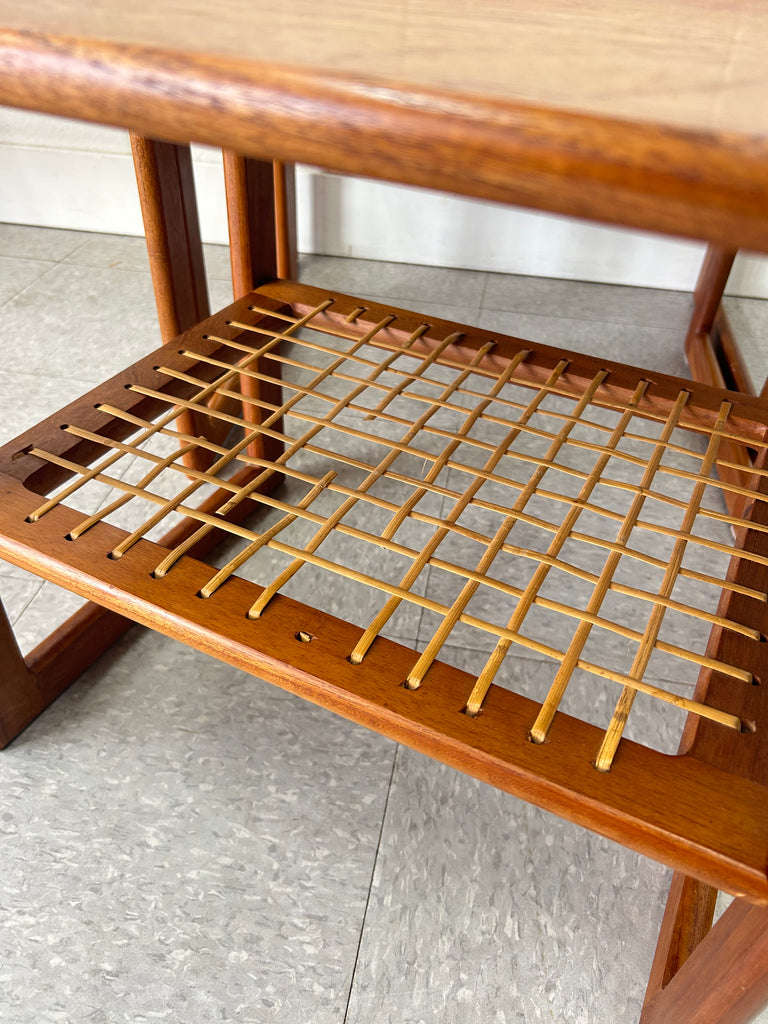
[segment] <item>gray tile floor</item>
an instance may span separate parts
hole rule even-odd
[[[496,1024],[555,1021],[613,1024],[637,1019],[668,882],[667,870],[171,641],[136,628],[0,756],[0,1018],[5,1024],[281,1022],[287,1024]],[[0,225],[0,433],[3,442],[143,353],[158,341],[143,240]],[[303,279],[441,316],[679,373],[684,371],[681,342],[691,303],[684,294],[307,256],[302,262]],[[23,647],[29,649],[79,602],[11,567],[1,566],[0,591]],[[768,303],[730,299],[728,306],[757,381],[767,373],[761,342],[768,327]],[[227,251],[207,249],[213,303],[229,301]],[[521,656],[513,664],[523,686],[534,681],[542,663]],[[460,665],[469,653],[457,645],[445,653]]]

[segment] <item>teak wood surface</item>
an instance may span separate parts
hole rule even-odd
[[[698,728],[681,756],[671,758],[625,739],[610,773],[597,772],[592,763],[601,730],[566,714],[557,715],[546,744],[530,743],[529,734],[537,703],[494,685],[476,719],[462,713],[471,676],[436,662],[425,687],[416,692],[401,686],[414,657],[410,651],[380,638],[359,666],[347,658],[362,630],[287,597],[276,597],[261,619],[249,620],[232,609],[251,605],[262,588],[236,576],[204,602],[198,596],[211,571],[193,558],[183,557],[168,576],[155,580],[152,572],[166,549],[143,539],[132,549],[130,558],[110,559],[105,555],[125,534],[104,522],[72,544],[66,536],[83,515],[59,505],[34,524],[24,521],[39,498],[62,478],[62,472],[27,452],[33,444],[68,458],[85,458],[91,445],[60,430],[79,408],[75,422],[118,436],[124,428],[93,404],[147,407],[142,394],[127,395],[126,382],[157,388],[162,380],[155,363],[190,365],[190,352],[217,350],[216,336],[238,336],[236,327],[253,297],[268,308],[312,306],[327,292],[280,282],[242,300],[182,337],[179,348],[157,350],[130,369],[5,447],[1,453],[3,526],[1,555],[93,600],[380,731],[494,785],[515,793],[722,888],[768,903],[768,800],[759,764],[765,764],[766,731],[726,733]],[[613,375],[605,401],[626,400],[634,388],[633,372],[621,365],[576,356],[562,386],[577,390],[601,368]],[[736,424],[754,418],[752,437],[763,438],[767,424],[764,406],[755,399],[733,394]],[[677,379],[654,375],[647,405],[649,412],[666,412],[680,388]],[[738,713],[747,721],[765,718],[766,686],[742,686]],[[741,638],[739,659],[759,681],[766,676],[765,643]],[[703,670],[699,687],[717,707],[732,707],[735,699],[717,673]],[[562,356],[559,350],[534,345],[529,379],[543,379]],[[492,376],[526,343],[493,335],[496,343],[486,370]],[[380,343],[387,349],[400,347],[420,320],[398,310],[398,328],[388,330]],[[697,422],[711,421],[723,395],[717,389],[696,388]],[[765,604],[734,594],[727,601],[745,604],[739,619],[764,630]],[[473,330],[467,341],[446,349],[453,360],[470,360],[490,334]],[[765,588],[766,568],[741,565],[737,580]],[[714,631],[709,653],[718,659],[734,640],[730,631]],[[765,547],[764,532],[749,531],[744,544]],[[371,304],[365,315],[375,324],[387,308]],[[342,320],[355,301],[336,295]],[[454,325],[434,321],[435,338]],[[768,507],[757,502],[761,522],[768,517]],[[431,342],[425,336],[420,343],[428,352]]]
[[[768,14],[759,2],[598,2],[578,6],[562,1],[535,6],[519,3],[351,2],[271,4],[224,0],[216,9],[175,0],[141,0],[128,6],[113,0],[90,6],[78,0],[5,0],[0,11],[0,103],[127,127],[141,134],[177,142],[204,141],[262,159],[306,162],[334,169],[719,242],[768,252],[768,107],[766,103]]]

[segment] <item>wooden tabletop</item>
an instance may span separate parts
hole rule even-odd
[[[564,0],[535,4],[504,0],[299,0],[279,4],[271,0],[98,0],[0,0],[0,102],[118,125],[179,141],[194,140],[232,146],[255,155],[301,160],[327,167],[768,250],[768,4],[711,0],[600,0],[577,4]]]

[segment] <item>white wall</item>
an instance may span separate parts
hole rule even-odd
[[[693,287],[704,246],[631,232],[420,190],[333,175],[301,166],[298,179],[300,247],[302,251],[376,259],[687,290]],[[0,221],[126,234],[143,233],[127,139],[124,132],[0,108]],[[219,152],[198,146],[195,150],[195,169],[203,234],[206,241],[226,242],[224,196]],[[741,254],[727,288],[733,294],[768,298],[768,259]]]

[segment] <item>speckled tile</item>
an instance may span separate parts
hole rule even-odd
[[[471,326],[479,326],[482,314],[479,306],[459,305],[454,305],[448,302],[432,302],[430,292],[425,292],[424,296],[397,296],[375,295],[364,292],[360,296],[374,302],[418,313],[424,316],[426,320],[431,317],[459,324]],[[352,294],[360,294],[358,291]]]
[[[28,373],[14,373],[0,370],[0,442],[5,443],[76,399],[92,386],[87,380],[71,378],[46,377]]]
[[[689,376],[683,352],[684,334],[657,327],[609,322],[605,323],[561,317],[526,314],[483,308],[477,325],[485,329],[572,351],[618,361],[626,360],[631,363],[666,373]]]
[[[723,303],[736,339],[755,388],[759,394],[768,374],[768,347],[765,342],[768,335],[768,301],[731,297],[727,297]]]
[[[404,298],[417,301],[427,299],[430,303],[469,307],[480,307],[486,276],[483,272],[468,271],[365,260],[348,260],[343,258],[323,256],[303,256],[300,262],[299,277],[302,282],[338,291],[369,296],[389,297],[390,301]]]
[[[11,258],[0,256],[0,305],[7,302],[34,282],[48,273],[52,264],[39,261]]]
[[[40,260],[50,262],[59,262],[95,236],[87,232],[83,232],[5,223],[0,223],[0,252],[4,256],[27,260]]]
[[[618,323],[657,327],[677,332],[680,339],[684,338],[692,308],[691,293],[608,285],[586,282],[488,273],[483,301],[484,309],[508,310],[520,313],[594,321],[602,323]]]
[[[578,1024],[611,1024],[638,1019],[670,874],[661,866],[402,747],[397,759],[346,1024],[418,1024],[440,1020],[441,1024],[529,1024],[533,1021],[566,1021]]]
[[[52,268],[43,281],[32,284],[3,308],[4,337],[14,337],[14,343],[3,350],[4,369],[8,371],[99,381],[117,372],[161,343],[149,274],[99,269],[61,263]],[[18,338],[27,338],[30,344],[23,346],[18,344]],[[48,338],[51,344],[45,345],[41,341]]]
[[[42,581],[30,574],[21,575],[22,570],[17,570],[17,574],[7,574],[3,571],[6,567],[4,563],[0,563],[0,597],[11,625],[16,623],[30,604],[37,593],[43,585]]]
[[[268,1021],[341,1024],[344,1012],[391,770],[395,745],[300,700],[165,639],[138,631],[130,634],[22,736],[0,761],[4,876],[0,922],[0,1016],[17,1024],[78,1020],[263,1024]]]
[[[65,258],[65,262],[94,268],[149,272],[149,263],[145,239],[140,236],[130,236],[106,234],[93,234]]]
[[[203,247],[206,267],[209,279],[231,281],[231,264],[229,247],[224,245],[205,244]]]
[[[145,239],[141,237],[99,234],[85,237],[83,243],[66,257],[65,262],[104,270],[116,270],[149,273],[149,264]],[[228,247],[220,245],[205,245],[203,249],[210,293],[215,292],[217,298],[224,297],[218,304],[211,293],[211,309],[223,307],[231,302],[231,287],[228,298],[226,284],[231,284],[231,267]],[[218,288],[213,288],[213,282],[219,284]]]
[[[82,598],[49,582],[45,581],[39,586],[14,623],[14,631],[18,645],[23,654],[27,655],[46,637],[61,625],[85,603]]]

